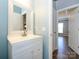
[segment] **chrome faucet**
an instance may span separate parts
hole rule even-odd
[[[28,26],[24,25],[23,34],[23,36],[27,36],[27,27]]]

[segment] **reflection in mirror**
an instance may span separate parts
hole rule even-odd
[[[22,0],[24,1],[20,0],[21,1],[17,0],[13,0],[13,2],[11,6],[10,7],[9,14],[10,12],[9,22],[8,20],[9,24],[8,31],[9,34],[13,33],[14,35],[14,32],[22,32],[23,34],[23,31],[27,31],[29,33],[33,33],[33,22],[34,24],[33,17],[33,11],[30,0],[28,3],[27,0]],[[22,3],[25,2],[27,3]]]
[[[25,28],[26,24],[26,15],[27,17],[26,12],[27,10],[21,6],[19,5],[22,5],[17,2],[15,3],[14,1],[13,10],[13,19],[14,17],[13,22],[14,22],[13,27],[14,31],[26,30],[26,26]]]

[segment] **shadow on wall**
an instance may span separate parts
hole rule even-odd
[[[8,0],[0,0],[0,59],[8,59],[8,47],[7,40],[8,28]]]

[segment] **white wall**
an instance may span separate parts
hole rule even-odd
[[[35,26],[36,29],[36,33],[41,34],[43,34],[43,31],[47,31],[48,25],[49,14],[48,11],[49,11],[48,8],[48,1],[40,0],[36,1],[38,0],[35,0],[35,24],[36,28]],[[46,27],[46,25],[47,25],[47,26]]]
[[[69,47],[72,48],[79,56],[79,13],[77,13],[75,14],[71,16],[70,15],[69,24]]]
[[[13,0],[8,0],[8,8],[9,6],[8,11],[8,35],[12,30],[12,23],[11,25],[13,18]]]
[[[43,36],[44,46],[43,44],[44,51],[43,49],[44,53],[42,54],[44,54],[43,58],[44,56],[44,59],[51,59],[52,58],[52,38],[50,38],[50,34],[52,31],[52,21],[53,21],[52,17],[52,13],[53,9],[52,11],[53,7],[52,8],[53,4],[52,6],[53,2],[52,0],[35,0],[34,5],[34,10],[35,24],[35,33]],[[51,58],[49,58],[49,54],[50,56]],[[52,37],[52,36],[51,35],[51,37]]]
[[[28,32],[32,33],[33,35],[33,26],[34,28],[33,23],[33,11],[28,12],[25,14],[27,14],[26,17],[27,18],[26,21]]]
[[[23,16],[22,15],[17,13],[13,13],[13,17],[12,24],[13,31],[19,31],[23,30]]]

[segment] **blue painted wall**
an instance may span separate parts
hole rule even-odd
[[[21,14],[22,12],[22,8],[18,7],[19,6],[14,5],[14,12],[17,13]]]
[[[56,5],[57,9],[61,9],[75,4],[79,4],[79,0],[58,0],[56,3]]]
[[[8,52],[7,54],[8,50],[7,37],[8,31],[8,0],[0,0],[0,59],[8,59]]]

